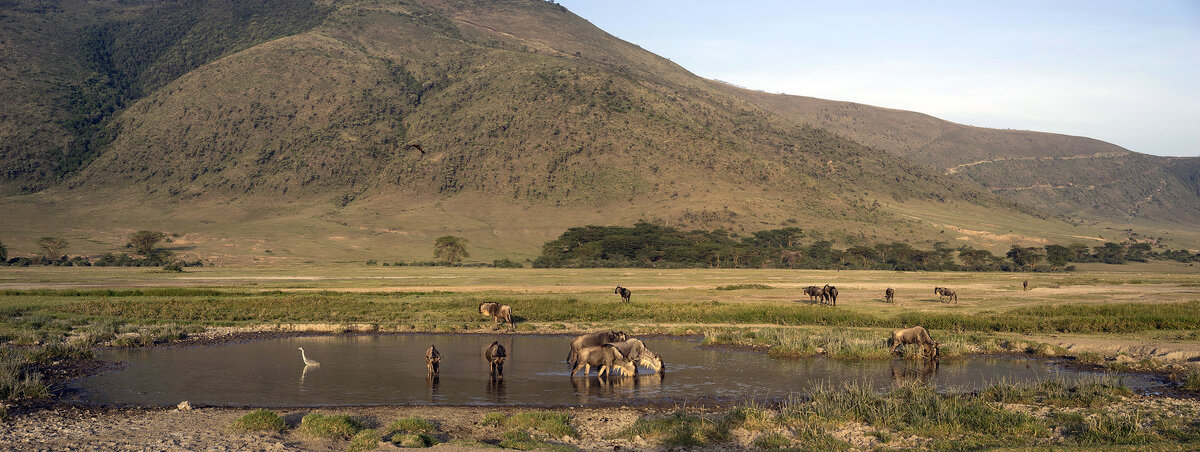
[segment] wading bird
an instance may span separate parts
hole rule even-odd
[[[302,359],[306,366],[320,366],[320,363],[314,360],[308,359],[305,355],[304,349],[299,347],[297,348],[301,351]]]

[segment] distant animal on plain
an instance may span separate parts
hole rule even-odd
[[[508,324],[509,328],[513,327],[511,315],[511,310],[510,306],[492,302],[484,302],[479,305],[480,314],[491,316],[495,324],[502,320]]]
[[[958,303],[958,299],[955,291],[951,289],[943,287],[935,287],[934,293],[939,295],[939,300],[948,303],[951,299],[954,303]]]
[[[1024,280],[1023,283],[1023,291],[1027,291],[1029,283],[1028,280]]]
[[[657,372],[661,373],[665,371],[665,367],[661,356],[645,347],[644,343],[640,340],[635,338],[631,338],[624,341],[608,343],[616,347],[627,360],[636,364],[640,364]],[[634,375],[637,375],[637,370],[635,365]]]
[[[626,333],[619,331],[608,331],[591,333],[578,336],[572,340],[567,357],[567,360],[573,367],[578,359],[578,353],[582,348],[590,346],[599,346],[608,343],[622,342],[628,339]]]
[[[436,374],[439,372],[440,362],[440,353],[433,344],[425,351],[425,358],[427,365],[428,374]]]
[[[824,296],[821,288],[814,286],[809,286],[804,289],[804,293],[810,297],[810,302],[819,300],[824,301]]]
[[[909,344],[919,344],[922,348],[926,349],[926,355],[932,359],[940,359],[940,343],[933,340],[926,329],[920,326],[914,326],[914,327],[896,330],[892,334],[890,352],[895,354],[898,347]]]
[[[827,284],[822,288],[823,298],[830,302],[831,306],[836,306],[836,300],[838,295],[838,291],[836,287]]]
[[[490,372],[492,377],[501,376],[503,375],[503,365],[507,355],[505,348],[495,340],[494,342],[487,347],[484,352],[484,358],[490,363]]]
[[[888,287],[885,291],[885,301],[888,303],[894,303],[894,299],[895,293],[894,289]]]
[[[618,285],[615,289],[614,293],[620,295],[625,303],[630,302],[631,295],[631,291],[629,289],[622,287]]]
[[[613,344],[603,344],[605,345],[584,347],[579,352],[577,361],[570,375],[573,379],[578,370],[583,370],[583,377],[588,378],[591,367],[598,367],[598,373],[600,377],[606,378],[611,371],[615,369],[623,376],[636,375],[636,367],[631,361],[627,360]]]
[[[301,352],[302,356],[302,360],[306,366],[306,367],[311,366],[320,366],[320,363],[314,360],[308,359],[306,356],[303,348],[298,348]]]

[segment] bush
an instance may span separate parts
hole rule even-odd
[[[303,417],[299,430],[311,436],[329,439],[349,439],[360,431],[364,429],[364,425],[360,422],[346,415],[325,415],[317,413],[311,413]]]
[[[234,430],[245,431],[264,431],[283,432],[287,427],[285,421],[274,411],[263,409],[259,409],[243,416],[237,419],[231,426]]]
[[[508,258],[504,258],[502,259],[494,260],[491,267],[500,268],[525,268],[520,262],[513,261]]]

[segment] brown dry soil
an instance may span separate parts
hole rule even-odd
[[[168,408],[150,409],[59,406],[14,415],[0,425],[0,443],[6,451],[155,451],[178,450],[259,451],[285,450],[346,451],[349,441],[314,438],[291,427],[281,433],[268,432],[246,433],[229,428],[236,419],[251,412],[251,408]],[[493,450],[506,429],[482,423],[486,414],[498,412],[512,414],[524,409],[510,407],[354,407],[276,410],[294,428],[309,413],[344,414],[364,422],[368,428],[379,428],[401,418],[420,417],[433,421],[438,431],[435,436],[440,442],[433,450]],[[608,407],[604,408],[560,408],[548,410],[568,414],[579,436],[544,439],[548,443],[585,451],[642,450],[660,450],[665,449],[640,438],[614,438],[615,434],[632,425],[639,417],[670,414],[675,408],[633,407]],[[1194,419],[1200,415],[1200,401],[1165,397],[1132,396],[1110,407],[1117,412],[1141,412],[1182,419]],[[832,436],[849,444],[853,450],[872,450],[880,447],[907,449],[925,446],[931,439],[915,436],[897,436],[885,443],[869,433],[875,429],[851,421],[828,431]],[[739,450],[751,448],[755,438],[762,434],[739,428],[731,432],[731,442],[705,448],[705,450]],[[1050,413],[1045,407],[1005,404],[1003,409],[1044,417]],[[383,440],[374,450],[397,450],[398,446]]]

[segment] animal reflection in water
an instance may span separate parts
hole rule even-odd
[[[889,364],[892,380],[898,387],[908,383],[928,383],[932,378],[936,376],[939,368],[939,360],[923,360],[893,359]]]
[[[490,378],[487,383],[487,394],[496,398],[496,401],[503,402],[505,397],[505,380],[502,378]]]
[[[666,376],[662,373],[654,373],[635,376],[612,375],[606,378],[602,377],[584,378],[574,378],[570,379],[574,391],[581,405],[592,399],[600,398],[607,399],[618,399],[627,395],[632,396],[638,393],[640,389],[657,388],[661,386]]]

